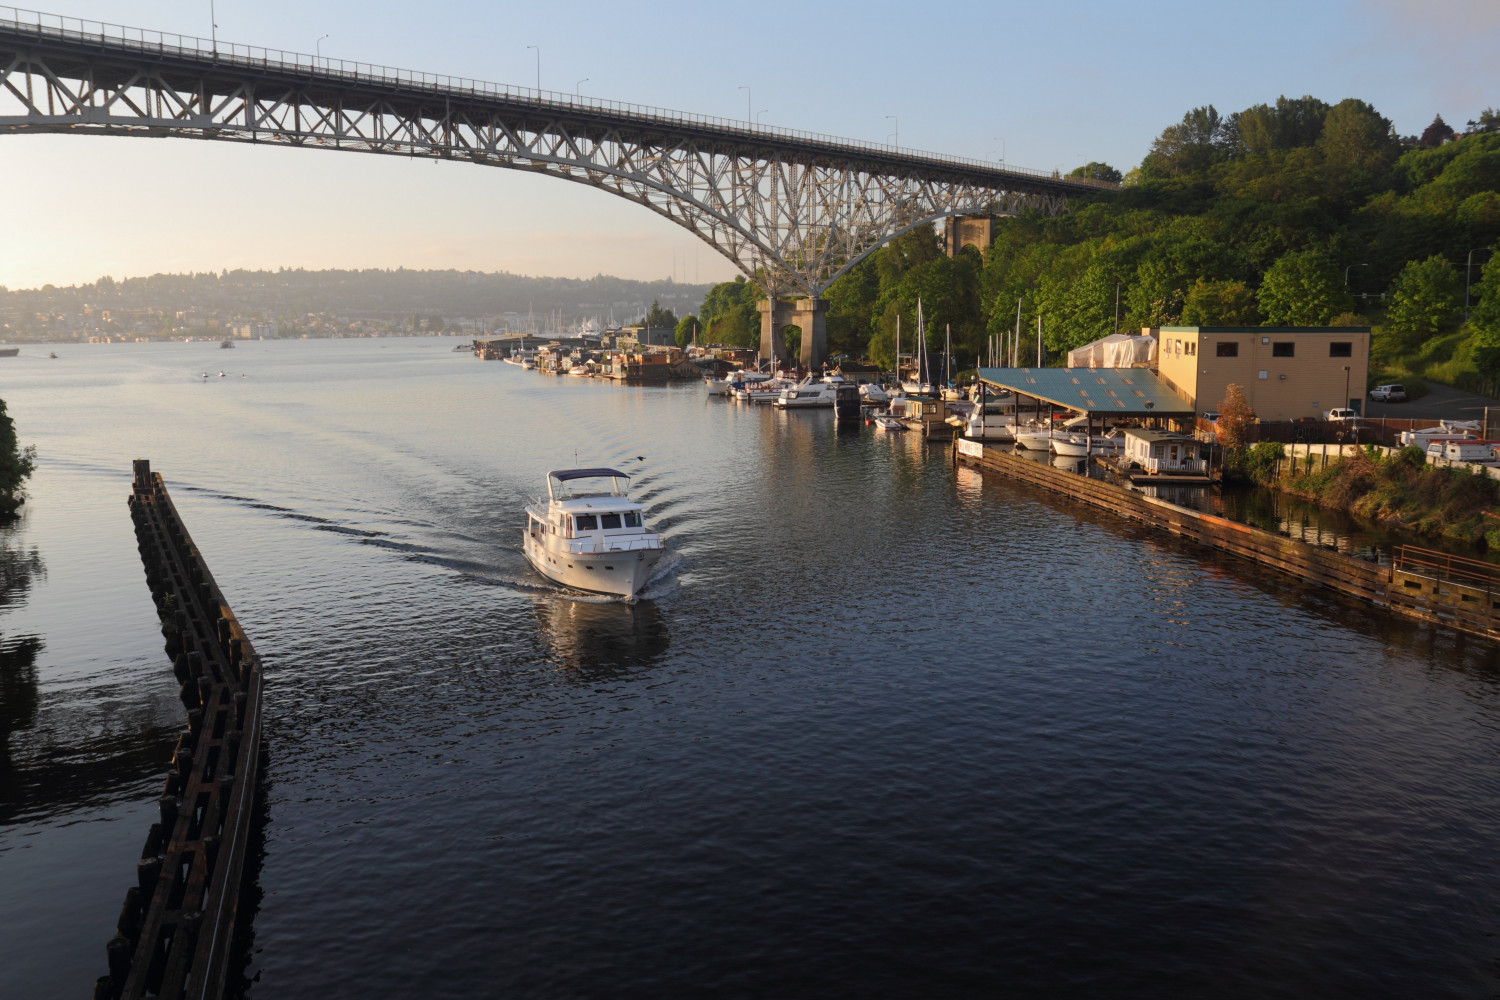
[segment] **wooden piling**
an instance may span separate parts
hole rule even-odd
[[[107,946],[109,973],[95,982],[95,1000],[139,1000],[146,997],[207,999],[223,995],[229,967],[259,771],[262,683],[259,659],[180,519],[159,475],[151,473],[148,461],[137,460],[129,505],[147,582],[159,612],[168,660],[181,686],[179,694],[187,714],[188,729],[180,739],[159,800],[160,823],[153,824],[137,868],[137,885],[128,890],[117,933]]]

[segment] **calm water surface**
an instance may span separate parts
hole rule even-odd
[[[704,399],[701,387],[624,388],[476,362],[443,339],[69,347],[0,362],[0,392],[42,459],[24,518],[0,533],[0,996],[81,997],[98,974],[181,718],[125,508],[132,457],[151,458],[267,664],[268,820],[250,973],[260,998],[688,995],[1493,996],[1500,987],[1500,663],[1492,646],[1402,622],[1238,564],[1205,560],[1173,543],[965,468],[911,437],[836,429],[829,413],[780,413]],[[518,549],[525,502],[576,455],[579,464],[628,463],[652,519],[673,537],[671,565],[636,606],[570,597],[530,573]]]

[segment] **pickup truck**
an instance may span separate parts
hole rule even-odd
[[[1349,422],[1358,423],[1360,419],[1358,413],[1354,410],[1350,408],[1336,408],[1325,412],[1324,416],[1326,421],[1333,422]]]
[[[1403,384],[1387,384],[1377,386],[1369,392],[1369,396],[1371,400],[1379,402],[1405,402],[1407,398],[1406,391]]]

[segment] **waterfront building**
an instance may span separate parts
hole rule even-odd
[[[1369,362],[1370,329],[1366,327],[1215,327],[1178,326],[1144,330],[1158,338],[1158,373],[1177,395],[1200,413],[1219,410],[1229,384],[1239,384],[1247,402],[1262,421],[1319,420],[1328,409],[1347,407],[1362,413]]]

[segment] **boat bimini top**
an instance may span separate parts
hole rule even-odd
[[[567,470],[555,470],[548,473],[548,491],[550,500],[560,500],[574,497],[603,495],[618,496],[625,495],[618,480],[630,478],[628,474],[610,468],[583,468]],[[608,492],[584,490],[576,492],[569,488],[561,490],[554,489],[553,481],[562,484],[578,480],[611,478],[612,484]]]

